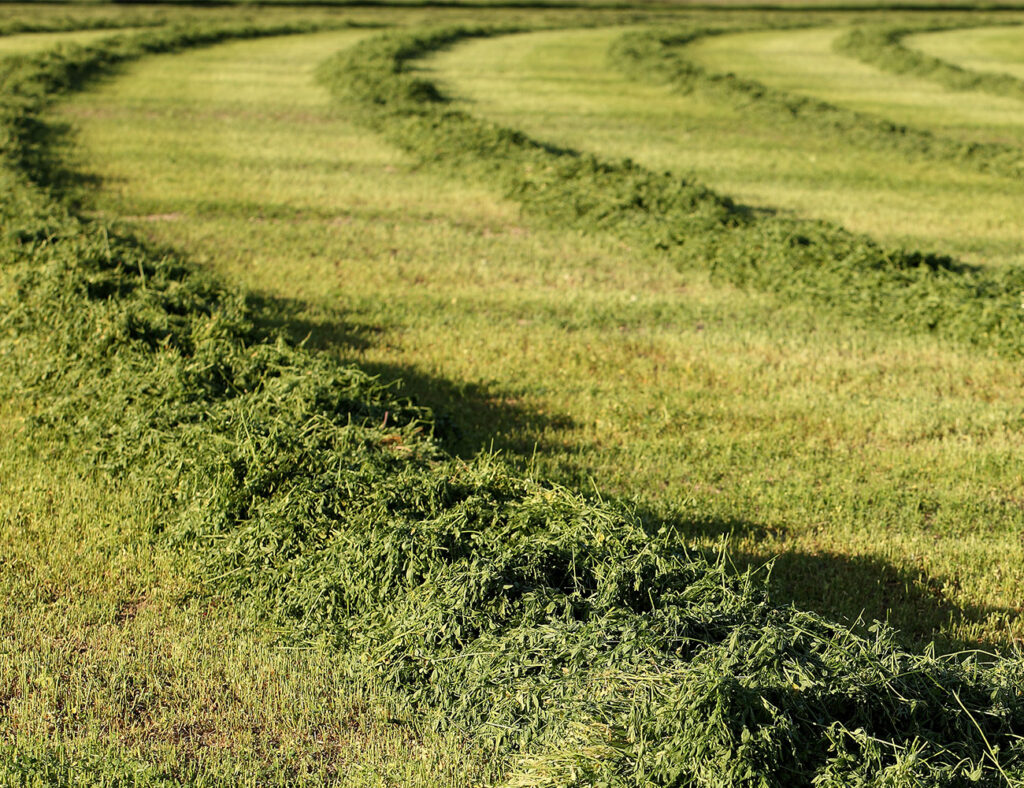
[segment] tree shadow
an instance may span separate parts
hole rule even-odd
[[[261,294],[249,297],[259,331],[267,335],[279,335],[291,342],[315,350],[329,352],[392,385],[399,394],[430,410],[434,417],[434,436],[448,454],[467,460],[484,451],[495,451],[509,456],[514,461],[528,461],[533,454],[555,451],[549,437],[553,430],[571,429],[573,421],[565,415],[544,413],[532,408],[512,393],[488,385],[451,380],[424,371],[414,366],[369,362],[358,355],[379,341],[385,330],[382,326],[351,321],[337,308],[296,299]]]
[[[947,653],[969,649],[1007,650],[1007,643],[960,640],[942,634],[996,615],[1009,620],[1020,617],[1020,610],[961,605],[949,597],[947,579],[898,567],[878,557],[792,550],[779,554],[726,548],[727,558],[738,571],[765,568],[771,599],[778,604],[788,604],[849,625],[865,636],[872,621],[884,621],[896,630],[899,642],[915,651],[933,642],[937,651]],[[575,426],[569,416],[538,412],[499,387],[450,380],[407,365],[373,363],[351,358],[362,369],[398,386],[398,391],[435,413],[435,435],[448,454],[468,459],[485,450],[499,451],[522,468],[535,456],[544,456],[549,463],[558,464],[565,448],[549,436]],[[557,474],[562,482],[599,496],[605,501],[631,509],[651,533],[666,527],[683,542],[706,543],[737,538],[750,545],[777,537],[776,530],[753,520],[624,499],[597,488],[581,475],[582,469],[565,460],[564,474]],[[350,357],[378,342],[383,327],[349,322],[339,310],[290,299],[263,296],[257,302],[262,327],[310,347]],[[707,549],[709,559],[718,560],[714,549]]]
[[[752,520],[707,514],[690,509],[673,511],[620,500],[621,504],[633,509],[650,533],[665,528],[678,535],[681,542],[704,544],[721,540],[725,547],[725,558],[737,572],[761,571],[766,577],[772,603],[793,606],[850,626],[857,633],[868,637],[870,624],[880,620],[896,630],[896,640],[908,649],[918,651],[931,644],[939,654],[973,650],[1010,654],[1016,646],[1007,641],[954,638],[945,633],[996,617],[1005,623],[1020,619],[1024,609],[960,604],[947,593],[951,585],[946,578],[899,567],[879,557],[819,551],[788,550],[780,554],[731,548],[728,544],[730,538],[741,538],[749,545],[778,535],[777,530]],[[719,560],[720,550],[704,546],[696,551],[712,562]]]

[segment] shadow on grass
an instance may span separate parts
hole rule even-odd
[[[1013,649],[1008,641],[958,639],[940,634],[994,619],[1007,629],[1024,614],[1021,609],[959,604],[949,596],[947,579],[901,568],[883,559],[871,556],[792,550],[779,554],[755,550],[727,549],[726,559],[739,573],[749,569],[768,574],[770,597],[775,604],[788,604],[852,626],[859,635],[870,635],[868,628],[875,621],[886,622],[897,631],[897,639],[906,647],[917,651],[932,643],[939,654],[968,650],[1008,652]],[[678,534],[681,542],[706,544],[724,538],[742,538],[748,545],[772,537],[771,529],[759,522],[734,517],[705,514],[691,509],[674,513],[634,504],[624,504],[635,510],[650,532],[665,527]],[[720,555],[711,547],[698,550],[710,561],[717,561]]]
[[[755,521],[686,509],[673,511],[663,505],[626,502],[592,485],[582,468],[565,455],[564,445],[550,437],[573,429],[573,421],[565,415],[537,412],[500,388],[445,379],[408,366],[358,362],[358,366],[386,382],[395,381],[400,393],[433,410],[436,418],[436,435],[446,452],[467,459],[487,449],[503,453],[513,465],[525,468],[536,454],[562,484],[601,496],[604,500],[633,509],[649,529],[669,528],[684,542],[709,542],[725,537],[740,537],[748,544],[768,539],[769,528]],[[876,557],[843,555],[838,553],[789,551],[780,555],[730,550],[727,558],[739,571],[771,564],[769,588],[774,602],[793,605],[854,626],[863,635],[874,620],[886,621],[898,631],[901,642],[917,650],[934,641],[937,651],[948,653],[968,649],[998,650],[1007,646],[992,642],[957,640],[936,635],[997,616],[1008,622],[1020,617],[1020,611],[959,605],[947,595],[944,579],[901,568]],[[336,310],[299,301],[265,298],[257,301],[263,327],[311,347],[346,356],[376,343],[384,328],[350,323]]]
[[[339,310],[294,299],[266,296],[251,296],[250,301],[256,312],[259,329],[270,334],[279,333],[291,341],[312,349],[332,352],[386,383],[393,383],[398,393],[431,410],[434,415],[435,436],[445,451],[463,459],[469,459],[484,451],[496,451],[515,460],[528,460],[536,452],[554,451],[546,442],[552,430],[571,429],[574,423],[567,416],[542,413],[529,407],[512,394],[481,384],[455,381],[430,374],[412,366],[375,363],[351,358],[351,352],[365,350],[377,342],[385,330],[379,326],[350,322]]]
[[[75,129],[68,123],[42,119],[33,116],[21,119],[16,130],[19,137],[28,143],[15,147],[12,156],[14,169],[32,173],[34,182],[73,209],[79,209],[89,194],[100,187],[100,179],[75,163]]]
[[[413,368],[382,364],[360,363],[363,369],[385,380],[402,380],[401,391],[432,410],[435,415],[435,434],[446,452],[467,460],[483,451],[497,451],[516,463],[527,462],[534,453],[548,453],[555,450],[546,436],[553,430],[572,429],[573,421],[564,415],[542,413],[525,405],[513,395],[484,385],[453,381],[434,376]]]
[[[1001,645],[991,642],[961,640],[935,634],[956,629],[966,624],[985,621],[994,615],[1005,621],[1018,618],[1021,612],[1005,608],[958,604],[947,596],[944,578],[899,568],[882,559],[870,556],[852,556],[829,552],[817,553],[790,551],[776,557],[772,567],[770,584],[774,600],[793,603],[802,608],[816,611],[828,617],[841,620],[886,621],[899,631],[899,638],[909,646],[922,646],[934,640],[937,651],[946,653],[968,649],[997,650]],[[732,554],[734,562],[756,565],[763,564],[766,557],[748,554]]]
[[[316,350],[363,350],[373,345],[373,337],[382,333],[383,329],[376,326],[349,321],[339,310],[319,307],[302,300],[255,294],[249,294],[248,302],[255,312],[258,329],[270,335],[280,334],[290,342]]]

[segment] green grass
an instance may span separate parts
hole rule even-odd
[[[640,498],[647,507],[675,519],[698,541],[733,532],[735,549],[762,560],[785,551],[777,576],[781,596],[849,616],[887,614],[922,637],[937,631],[955,639],[1005,638],[1019,586],[1016,508],[991,498],[1015,495],[1022,482],[1013,474],[1014,364],[841,326],[765,298],[711,286],[702,275],[681,275],[666,261],[606,237],[567,236],[524,219],[514,205],[481,188],[418,169],[411,158],[368,137],[333,110],[307,73],[332,40],[320,39],[253,42],[140,63],[124,77],[72,102],[64,112],[82,131],[82,147],[107,184],[95,207],[110,215],[127,215],[141,233],[183,246],[224,275],[260,292],[296,300],[314,341],[332,343],[341,355],[395,378],[451,419],[449,445],[466,455],[493,443],[556,478]],[[110,144],[115,129],[132,128],[138,147]],[[986,536],[972,537],[979,501],[985,501]],[[821,585],[814,576],[825,567],[837,580]],[[950,441],[965,442],[964,451],[949,452]],[[173,61],[175,88],[165,84]],[[604,127],[588,117],[594,136]]]
[[[105,5],[97,5],[91,8],[56,5],[43,9],[37,6],[27,8],[20,4],[4,4],[0,11],[0,37],[21,51],[33,51],[37,45],[58,44],[64,38],[46,39],[47,34],[69,33],[71,42],[80,36],[82,41],[95,39],[87,34],[105,31],[107,35],[133,28],[159,26],[167,20],[161,9],[154,7],[113,7]]]
[[[123,770],[144,785],[170,784],[172,777],[194,785],[220,781],[283,785],[296,783],[356,786],[473,784],[486,772],[480,762],[472,762],[460,742],[418,733],[413,725],[392,723],[381,696],[338,675],[335,653],[319,647],[285,648],[217,598],[208,598],[172,553],[152,539],[152,522],[168,516],[162,493],[142,480],[114,482],[106,474],[83,471],[80,456],[32,440],[25,427],[25,403],[6,401],[2,421],[5,437],[0,453],[0,596],[0,700],[0,785],[19,785],[19,770],[36,777],[64,773],[68,783],[98,782]]]
[[[911,35],[903,39],[904,46],[919,50],[930,56],[951,62],[965,69],[996,74],[1008,74],[1024,80],[1024,29],[1018,26],[1000,26],[996,27],[981,27]]]
[[[254,627],[252,619],[209,594],[190,564],[153,537],[153,524],[168,515],[166,493],[140,478],[116,480],[82,461],[82,445],[43,440],[34,420],[40,405],[19,389],[13,356],[5,353],[0,458],[0,633],[0,784],[79,784],[83,781],[141,785],[233,783],[456,786],[478,783],[492,769],[458,738],[420,731],[412,721],[395,721],[385,693],[339,675],[336,651],[312,645],[283,648],[278,632]],[[10,299],[12,279],[5,273],[2,296]]]
[[[461,737],[494,745],[496,765],[518,754],[518,784],[668,785],[682,781],[844,784],[865,774],[900,781],[983,779],[992,785],[1020,760],[1014,734],[1022,725],[1015,660],[988,669],[975,661],[908,654],[876,627],[866,639],[810,614],[769,604],[759,582],[681,548],[678,534],[619,507],[520,477],[489,455],[466,462],[444,455],[424,429],[424,416],[358,370],[268,334],[264,316],[281,315],[280,307],[242,297],[177,258],[100,224],[77,222],[39,190],[19,180],[32,157],[6,155],[7,229],[0,252],[17,297],[5,292],[5,351],[16,381],[40,403],[36,434],[66,436],[91,467],[148,484],[166,508],[151,527],[160,541],[173,543],[233,605],[280,626],[284,640],[318,637],[336,645],[338,673],[375,676],[404,697],[409,712]],[[424,46],[408,35],[354,48],[343,79],[367,67],[386,88],[390,71],[379,53]],[[60,59],[38,60],[42,71],[67,72]],[[15,99],[35,94],[13,81],[6,90]]]
[[[3,29],[37,30],[84,29],[97,26],[104,27],[122,25],[127,20],[148,19],[155,22],[164,18],[163,10],[154,6],[126,8],[115,5],[94,3],[84,4],[44,4],[32,2],[6,3],[0,5],[0,23]]]
[[[620,31],[600,30],[565,33],[539,33],[464,44],[430,62],[436,76],[475,113],[523,129],[539,138],[612,158],[629,157],[652,168],[692,174],[701,181],[747,205],[832,221],[890,244],[951,252],[970,262],[998,265],[1024,262],[1018,241],[1024,221],[1019,185],[1004,178],[937,166],[932,162],[909,162],[897,154],[838,146],[834,135],[810,130],[797,122],[760,123],[742,108],[700,92],[675,96],[667,86],[640,84],[616,72],[607,61],[607,50]],[[718,36],[707,42],[738,40],[729,70],[740,70],[743,36]],[[770,65],[763,64],[758,74],[770,81]],[[773,32],[755,34],[764,38],[797,34]],[[964,192],[977,196],[965,203]]]
[[[928,80],[906,75],[894,76],[832,51],[833,42],[848,30],[844,27],[825,27],[806,30],[757,32],[706,38],[687,46],[687,55],[698,63],[715,72],[733,72],[758,79],[768,85],[883,117],[908,126],[934,128],[946,134],[972,141],[1008,141],[1019,145],[1024,138],[1024,106],[1012,98],[979,94],[952,93]]]
[[[897,75],[911,75],[925,79],[947,90],[970,96],[988,95],[1000,98],[1006,97],[1019,102],[1024,100],[1024,81],[1007,73],[995,73],[966,69],[952,62],[932,56],[921,50],[906,46],[903,40],[911,34],[963,27],[963,24],[933,23],[922,26],[882,26],[867,28],[857,28],[836,39],[834,49],[868,64]],[[975,25],[983,24],[981,20],[973,20]],[[1013,25],[1019,28],[1019,20]]]

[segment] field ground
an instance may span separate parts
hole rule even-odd
[[[904,39],[905,45],[964,68],[986,72],[1008,74],[1024,79],[1024,28],[1017,26],[997,26],[910,35]]]
[[[703,271],[678,271],[661,255],[630,248],[614,237],[567,232],[528,215],[487,185],[456,180],[367,132],[314,82],[314,70],[327,56],[374,33],[355,30],[241,42],[143,59],[55,110],[78,131],[78,167],[102,180],[87,209],[181,250],[226,280],[277,301],[294,336],[391,380],[440,414],[444,446],[465,458],[492,447],[532,475],[635,502],[642,513],[676,527],[685,542],[709,547],[725,541],[737,564],[777,559],[772,576],[774,598],[845,619],[888,617],[916,646],[1007,648],[1022,637],[1024,482],[1020,436],[1024,408],[1019,361],[937,342],[847,326],[825,312],[712,283]],[[453,742],[388,724],[380,701],[333,679],[329,651],[286,652],[229,607],[203,596],[187,566],[147,538],[146,521],[160,515],[158,496],[138,479],[116,485],[80,471],[74,459],[20,437],[27,406],[12,402],[2,414],[9,435],[0,455],[2,582],[0,686],[13,687],[0,736],[84,754],[110,753],[223,777],[239,753],[254,751],[265,780],[302,776],[354,785],[474,784],[487,762]],[[905,162],[892,153],[843,146],[798,124],[765,128],[717,97],[633,81],[612,69],[605,54],[624,26],[511,35],[460,44],[420,64],[462,108],[554,144],[690,175],[750,206],[832,221],[890,243],[946,251],[987,266],[1021,265],[1022,193],[1013,179]],[[721,35],[688,45],[686,54],[710,69],[754,75],[771,85],[972,140],[1024,139],[1024,102],[949,93],[922,81],[887,75],[830,51],[840,27],[832,16],[811,29]],[[1017,30],[985,28],[915,36],[910,43],[973,68],[1011,69]],[[418,11],[353,15],[369,20],[422,21]],[[9,43],[61,41],[89,33],[10,37]],[[222,686],[233,688],[230,702],[216,706]]]

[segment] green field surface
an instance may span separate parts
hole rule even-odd
[[[129,35],[137,30],[133,28],[114,30],[87,30],[52,33],[29,33],[0,36],[0,57],[17,54],[27,54],[64,45],[85,45],[116,34]]]
[[[1024,192],[1016,181],[923,162],[910,163],[884,150],[867,150],[841,145],[834,137],[796,124],[760,125],[741,109],[700,92],[674,96],[669,87],[636,83],[609,66],[606,53],[620,29],[535,33],[465,43],[431,60],[432,74],[471,111],[524,130],[542,140],[614,158],[629,157],[650,167],[688,174],[745,204],[806,217],[823,218],[888,243],[957,254],[968,262],[998,265],[1024,262],[1019,240],[1024,224]],[[776,86],[791,89],[802,74],[828,81],[809,54],[805,70],[788,69],[785,58],[756,60],[758,51],[748,40],[769,42],[800,35],[818,41],[824,57],[858,74],[871,69],[829,52],[828,44],[835,30],[762,33],[714,37],[687,48],[687,52],[734,41],[736,49],[712,64],[740,71],[747,62],[750,74],[771,83],[772,67],[788,76]],[[957,102],[937,87],[928,89],[952,106]],[[878,76],[875,81],[889,83],[895,78]],[[819,51],[801,43],[802,51]]]
[[[904,45],[970,70],[1012,75],[1024,79],[1024,26],[998,26],[994,27],[980,27],[911,35],[903,39]]]
[[[100,89],[75,98],[62,113],[80,129],[83,154],[105,183],[94,208],[127,219],[149,237],[182,246],[227,277],[257,291],[294,301],[315,339],[389,378],[404,378],[407,389],[454,421],[453,447],[468,454],[492,444],[555,478],[639,499],[701,541],[732,534],[735,550],[759,561],[784,553],[775,574],[782,596],[850,617],[891,615],[919,636],[969,640],[1007,637],[1022,583],[1016,497],[1022,489],[1012,437],[1021,407],[1012,364],[873,333],[851,331],[818,316],[681,275],[659,258],[635,254],[610,238],[569,236],[536,225],[487,189],[422,172],[405,156],[367,136],[332,110],[310,71],[328,52],[367,33],[346,33],[238,44],[143,62]],[[605,93],[566,108],[583,122],[573,145],[586,137],[604,154],[609,130],[586,109],[604,104]],[[600,51],[615,32],[537,35],[582,56],[584,42]],[[628,110],[682,103],[659,88],[630,91]],[[480,42],[445,57],[468,57],[479,73],[487,69]],[[534,83],[527,91],[545,106],[562,106],[563,96]],[[484,43],[501,47],[522,46],[517,36]],[[540,124],[517,105],[522,127]]]
[[[1024,138],[1024,107],[1014,99],[983,94],[957,94],[927,80],[903,75],[895,76],[833,52],[833,42],[847,30],[843,26],[787,31],[762,31],[704,38],[686,47],[687,56],[713,71],[734,73],[755,78],[771,86],[820,99],[911,126],[930,128],[971,141],[1009,141],[1019,144]]]
[[[160,493],[140,479],[118,482],[84,469],[74,449],[37,443],[26,429],[34,407],[5,382],[0,418],[0,599],[0,784],[19,784],[26,774],[76,784],[130,779],[137,785],[165,785],[169,775],[188,784],[332,785],[355,786],[461,786],[479,784],[494,767],[473,753],[461,739],[420,732],[414,724],[392,720],[383,695],[339,677],[335,651],[314,645],[284,646],[275,631],[256,631],[240,612],[207,595],[189,566],[152,540],[153,523],[166,516]],[[231,45],[201,53],[194,75],[251,109],[253,101],[237,94],[238,79],[209,69],[241,55],[241,67],[256,69],[242,80],[264,100],[272,94],[300,113],[311,94],[308,66],[367,33],[334,33],[264,42],[237,54]],[[284,126],[295,129],[311,119],[295,114],[277,118],[279,137],[269,139],[279,153],[288,147]],[[180,77],[163,73],[162,90],[173,90]],[[333,148],[338,141],[326,136],[316,139],[319,148]],[[119,127],[109,142],[116,147],[128,139]],[[149,138],[131,151],[144,156]],[[297,190],[304,179],[301,173],[291,174]],[[197,119],[179,118],[179,131]],[[69,34],[55,34],[49,40],[61,43]],[[153,59],[158,73],[168,60]]]
[[[51,764],[61,764],[72,784],[98,784],[133,774],[137,785],[165,785],[160,776],[174,775],[189,784],[229,783],[369,786],[474,784],[487,772],[482,763],[470,761],[461,743],[418,734],[413,726],[391,724],[379,696],[339,679],[332,651],[314,647],[282,647],[271,632],[254,632],[250,622],[214,599],[196,597],[201,589],[170,553],[152,544],[152,522],[166,516],[158,494],[143,480],[115,483],[97,474],[83,473],[79,459],[61,447],[34,444],[25,434],[26,403],[13,398],[0,411],[4,440],[0,449],[0,683],[3,705],[0,715],[0,785],[21,785],[19,763],[27,773],[57,781],[59,773]]]
[[[432,163],[430,150],[403,151],[366,127],[358,106],[335,102],[315,77],[321,62],[378,34],[362,28],[242,41],[141,58],[56,105],[50,119],[71,126],[85,214],[182,253],[265,306],[291,340],[379,376],[434,411],[438,444],[466,467],[492,449],[521,476],[560,483],[600,501],[625,501],[684,546],[724,551],[738,568],[771,562],[771,599],[829,616],[864,634],[871,619],[889,619],[911,649],[1012,651],[1024,641],[1024,446],[1020,360],[930,337],[852,325],[824,308],[730,287],[697,266],[679,268],[668,255],[605,233],[566,229],[527,211],[487,180],[472,180]],[[377,687],[346,682],[328,638],[310,643],[266,625],[196,568],[201,561],[153,537],[153,523],[167,516],[167,494],[136,473],[113,479],[75,454],[83,447],[37,443],[35,401],[13,379],[0,389],[0,600],[0,752],[56,758],[78,776],[159,772],[186,784],[481,785],[498,780],[507,764],[456,725],[444,735],[392,717],[391,697]],[[607,48],[631,26],[584,28],[557,13],[493,12],[497,22],[533,19],[577,26],[469,41],[416,63],[416,75],[436,81],[454,106],[556,145],[691,176],[759,211],[826,219],[890,244],[945,252],[992,267],[1024,264],[1022,187],[1008,178],[902,160],[893,152],[861,149],[798,126],[761,127],[728,102],[626,77],[609,65]],[[690,45],[686,52],[709,68],[747,74],[784,89],[971,138],[1024,140],[1024,104],[956,95],[922,82],[890,77],[830,51],[840,26],[717,36]],[[412,24],[472,18],[475,12],[353,12],[355,21]],[[515,785],[585,785],[540,765]],[[587,757],[599,760],[626,743],[602,741]],[[975,46],[1004,59],[1009,47]]]

